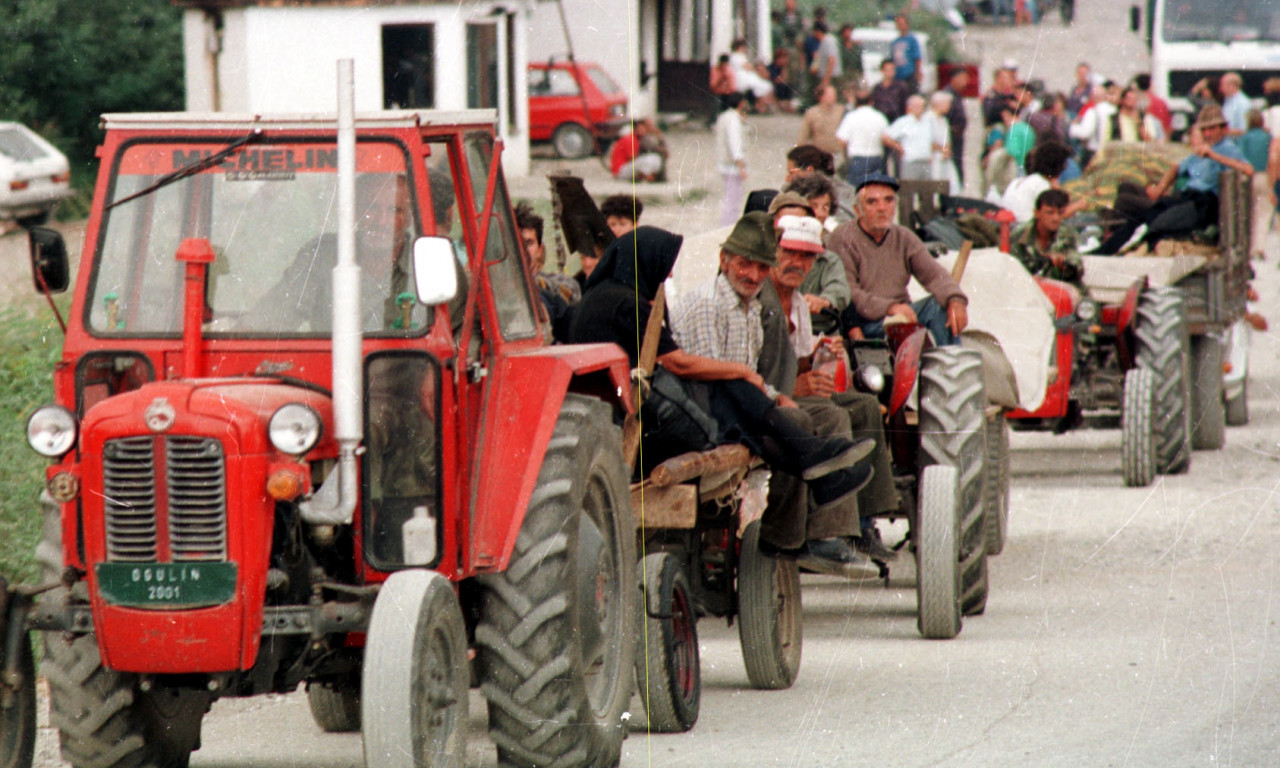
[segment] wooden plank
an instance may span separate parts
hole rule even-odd
[[[642,530],[667,528],[672,529],[692,529],[696,526],[698,501],[698,490],[694,485],[680,484],[665,488],[647,487],[638,484],[631,487],[631,498],[633,512]]]

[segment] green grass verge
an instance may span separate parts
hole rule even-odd
[[[27,418],[36,407],[52,402],[52,372],[61,352],[62,334],[52,319],[36,319],[25,313],[11,309],[0,312],[0,381],[5,382],[0,388],[0,573],[12,580],[34,583],[38,575],[33,556],[41,525],[37,502],[48,461],[33,452],[27,444],[25,429]]]

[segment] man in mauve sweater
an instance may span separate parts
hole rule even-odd
[[[859,182],[856,205],[858,218],[839,226],[829,239],[829,248],[840,256],[846,271],[852,298],[843,323],[860,331],[865,338],[883,338],[885,316],[893,315],[928,328],[939,345],[954,344],[967,324],[967,298],[955,280],[928,252],[921,241],[908,229],[893,222],[897,199],[898,181],[881,173],[866,176]],[[912,275],[932,296],[912,303],[906,288]]]

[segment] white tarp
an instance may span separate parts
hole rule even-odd
[[[961,284],[969,300],[967,335],[986,336],[993,340],[1010,364],[1017,385],[1016,402],[1023,409],[1034,410],[1042,404],[1051,369],[1055,338],[1053,306],[1030,275],[1017,259],[994,248],[972,250]],[[913,301],[928,296],[913,278],[908,289]],[[951,252],[940,257],[938,262],[950,270],[958,253]]]
[[[1103,304],[1114,304],[1122,301],[1128,288],[1140,277],[1147,276],[1151,284],[1159,286],[1169,286],[1198,269],[1208,260],[1203,256],[1188,254],[1180,254],[1171,257],[1151,256],[1083,256],[1084,270],[1083,281],[1091,298]]]

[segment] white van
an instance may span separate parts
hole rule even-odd
[[[892,21],[887,21],[874,28],[854,28],[852,34],[854,39],[862,48],[862,60],[865,82],[869,88],[880,82],[880,66],[884,59],[890,57],[890,49],[892,41],[898,38],[899,34]],[[920,32],[912,32],[920,44],[922,56],[919,66],[923,67],[923,78],[921,82],[921,91],[925,93],[931,92],[937,88],[937,71],[928,49],[928,35]]]

